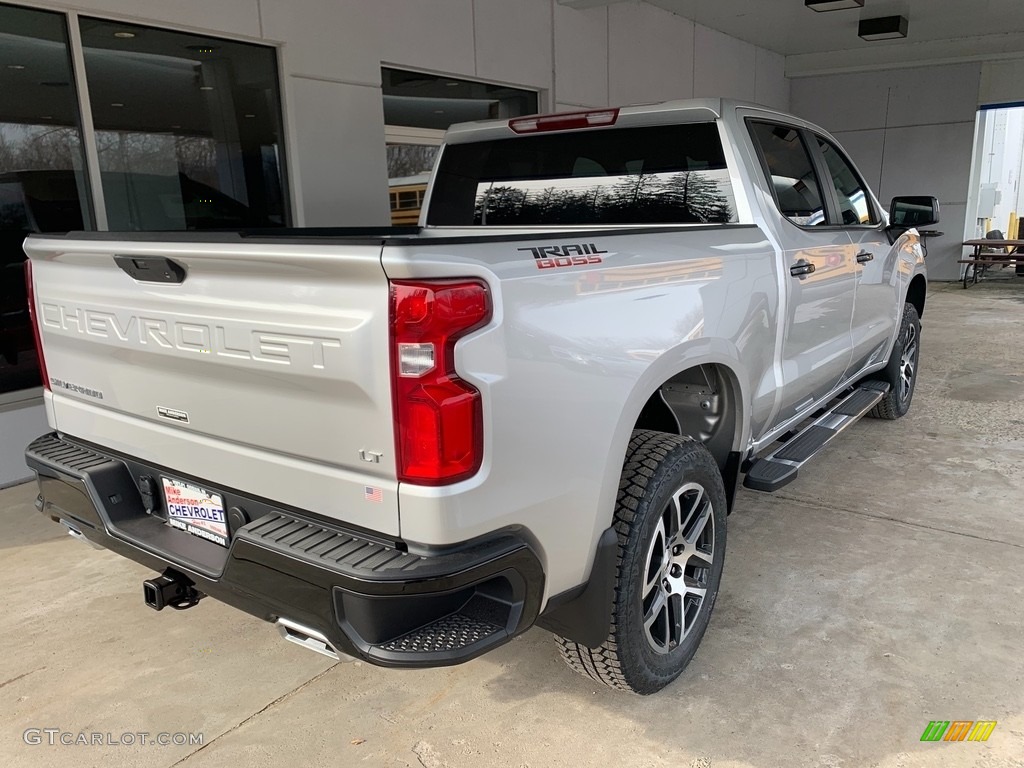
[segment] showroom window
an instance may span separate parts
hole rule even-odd
[[[391,217],[393,225],[416,225],[430,172],[447,128],[454,123],[478,120],[509,118],[538,112],[538,94],[534,91],[419,72],[383,67],[382,84],[386,135]]]
[[[277,227],[290,225],[276,50],[269,47],[67,14],[0,4],[0,209],[0,405],[39,397],[40,374],[27,310],[22,243],[28,233],[85,230],[187,230]]]
[[[112,230],[185,230],[284,226],[288,221],[281,148],[280,96],[274,48],[88,18],[80,19],[85,64],[108,227]]]
[[[0,136],[0,297],[0,404],[20,399],[18,392],[30,392],[40,384],[40,374],[27,310],[22,243],[28,232],[80,230],[94,228],[86,178],[81,129],[69,49],[66,16],[57,13],[0,5]]]

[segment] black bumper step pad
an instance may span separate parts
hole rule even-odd
[[[109,457],[97,453],[80,446],[68,443],[51,433],[38,438],[28,446],[27,451],[43,461],[59,465],[77,474],[112,461]]]
[[[502,627],[457,613],[443,618],[408,634],[380,646],[382,650],[393,652],[412,653],[432,653],[457,651],[486,639],[494,633],[504,631]]]
[[[341,566],[376,573],[389,570],[408,571],[425,559],[368,539],[329,528],[314,522],[301,520],[283,513],[270,513],[247,525],[243,532],[246,539],[275,549],[287,551],[308,560],[319,561],[333,568]]]

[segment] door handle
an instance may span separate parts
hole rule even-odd
[[[816,269],[815,265],[811,262],[801,259],[790,267],[790,275],[801,278],[801,279],[814,272]]]
[[[856,259],[857,263],[862,264],[869,262],[874,259],[874,255],[870,252],[866,251],[862,251],[856,255]]]

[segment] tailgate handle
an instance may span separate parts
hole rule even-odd
[[[141,282],[169,283],[178,284],[183,282],[187,274],[185,268],[181,265],[168,258],[159,257],[126,256],[114,255],[116,265],[134,279]]]

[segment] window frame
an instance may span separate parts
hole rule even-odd
[[[19,0],[0,0],[3,5],[59,16],[63,23],[70,70],[69,78],[82,148],[82,173],[84,177],[83,214],[89,231],[110,232],[96,139],[97,135],[88,85],[81,25],[82,19],[93,19],[110,23],[144,27],[258,46],[272,51],[279,99],[277,106],[280,122],[280,139],[278,147],[279,174],[283,188],[282,198],[284,226],[303,226],[304,217],[297,167],[299,153],[294,100],[285,69],[283,43],[243,34],[235,34],[223,30],[203,31],[164,19],[144,18],[92,9],[57,8],[46,5],[25,5]],[[0,393],[0,412],[41,403],[44,390],[41,385]]]
[[[286,85],[287,77],[283,61],[283,47],[281,43],[249,36],[217,31],[198,31],[194,28],[154,19],[143,19],[108,13],[77,10],[59,11],[67,19],[73,78],[77,88],[79,117],[82,128],[86,168],[94,209],[95,231],[110,231],[97,138],[98,132],[95,127],[81,25],[84,20],[143,28],[259,47],[272,52],[274,57],[274,76],[278,99],[276,106],[280,131],[277,156],[282,193],[282,228],[302,226],[302,210],[300,193],[293,168],[299,153],[296,132],[292,130],[293,121],[293,104]]]
[[[101,198],[97,200],[89,151],[95,146],[90,140],[92,127],[91,120],[87,120],[82,105],[88,95],[83,93],[79,73],[79,61],[76,55],[76,45],[80,47],[78,35],[78,16],[76,12],[46,7],[28,6],[4,0],[3,5],[27,13],[44,15],[57,18],[62,25],[64,52],[68,69],[70,103],[75,112],[74,124],[81,147],[81,168],[73,170],[78,191],[83,228],[90,231],[99,230],[101,222],[105,222],[105,214],[100,209]],[[22,388],[0,391],[0,414],[42,404],[45,390],[41,383]],[[23,187],[20,192],[31,225],[32,219]],[[37,356],[39,351],[33,347],[32,354]]]
[[[806,232],[844,230],[858,230],[867,231],[885,227],[885,220],[875,200],[873,191],[865,182],[863,176],[844,149],[833,139],[820,132],[792,122],[758,116],[748,116],[743,119],[747,134],[759,163],[777,212],[788,223]],[[825,211],[826,223],[817,225],[805,225],[795,222],[783,212],[771,179],[771,172],[761,146],[751,129],[754,124],[762,124],[787,128],[797,132],[806,151],[811,160],[822,196],[822,201]],[[817,143],[818,138],[830,145],[847,164],[865,192],[865,199],[876,221],[872,223],[844,224],[842,218],[839,197],[824,155]],[[822,179],[829,179],[825,185]]]
[[[829,180],[829,192],[835,208],[837,222],[834,226],[843,229],[859,229],[864,230],[875,229],[883,225],[883,220],[879,210],[874,201],[872,191],[865,182],[859,170],[839,144],[823,134],[813,131],[806,132],[815,139],[812,152]],[[867,223],[847,224],[842,221],[842,209],[838,191],[832,177],[831,171],[820,147],[817,143],[818,140],[828,144],[845,163],[859,183],[865,194],[865,198],[870,214],[876,221]]]
[[[766,183],[777,213],[789,224],[807,232],[826,231],[841,228],[834,223],[837,219],[838,207],[830,177],[828,189],[822,182],[822,165],[824,161],[815,145],[812,150],[808,143],[809,132],[802,126],[781,120],[775,120],[762,117],[746,117],[744,121],[748,136],[760,165],[762,173],[762,180]],[[826,223],[814,225],[800,224],[787,215],[783,210],[772,180],[772,173],[760,142],[752,131],[755,124],[784,128],[796,131],[811,164],[819,190]]]

